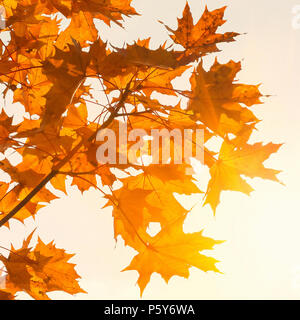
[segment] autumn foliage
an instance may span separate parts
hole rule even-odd
[[[206,8],[198,22],[194,21],[187,3],[175,30],[165,26],[170,36],[169,42],[157,48],[150,47],[150,38],[117,48],[101,40],[101,32],[94,24],[97,18],[109,25],[114,23],[122,27],[123,16],[131,17],[138,14],[131,5],[131,0],[1,0],[6,12],[5,40],[1,40],[0,78],[4,97],[9,93],[13,95],[13,101],[21,103],[27,111],[22,121],[18,123],[4,111],[0,114],[0,151],[3,155],[0,167],[10,178],[0,183],[0,227],[8,227],[12,218],[21,222],[38,214],[40,208],[58,197],[52,189],[66,192],[66,177],[72,177],[72,183],[82,192],[95,188],[99,190],[99,197],[104,197],[112,208],[115,238],[120,237],[137,252],[126,270],[137,270],[141,294],[155,271],[167,281],[174,275],[189,277],[189,267],[194,266],[204,271],[218,271],[215,259],[200,253],[222,242],[203,236],[202,232],[188,233],[183,232],[183,224],[188,213],[175,198],[174,193],[190,195],[196,193],[215,211],[220,201],[220,195],[224,190],[237,191],[250,194],[253,189],[245,179],[257,177],[278,181],[276,170],[265,168],[263,162],[281,146],[276,144],[248,143],[252,133],[259,121],[251,110],[252,105],[261,104],[262,95],[258,85],[243,84],[236,81],[242,63],[230,61],[224,64],[217,61],[207,70],[204,63],[207,55],[219,51],[217,44],[234,41],[239,34],[234,32],[218,33],[218,28],[224,24],[224,7],[213,11]],[[210,175],[206,190],[200,191],[187,171],[192,166],[188,163],[178,164],[174,162],[174,151],[168,164],[152,164],[148,165],[128,163],[102,164],[97,162],[96,151],[101,143],[96,140],[97,131],[109,128],[115,131],[117,140],[120,121],[126,121],[129,129],[143,129],[148,133],[153,129],[204,129],[204,165],[209,169]],[[6,288],[0,290],[0,299],[14,299],[17,292],[24,291],[35,299],[48,299],[48,292],[60,290],[72,294],[84,292],[77,283],[79,277],[69,259],[73,256],[51,243],[46,245],[40,238],[34,248],[30,246],[32,234],[24,241],[22,248],[2,248],[0,258],[6,278]],[[85,80],[93,78],[99,89],[106,99],[98,101]],[[205,145],[214,137],[221,139],[222,144],[218,152],[213,152]],[[184,88],[175,88],[173,80],[185,74],[191,78]],[[150,222],[159,222],[162,230],[153,237],[146,232]],[[12,165],[6,151],[12,149],[21,156],[22,162]],[[177,105],[165,105],[160,96],[178,98]],[[98,116],[92,120],[88,115],[91,105],[98,110]],[[61,29],[62,22],[69,18],[69,24]],[[123,150],[117,149],[117,154],[124,156]],[[180,147],[173,141],[172,150]]]

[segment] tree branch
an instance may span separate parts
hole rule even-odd
[[[86,140],[82,139],[74,148],[65,158],[61,160],[61,162],[54,166],[52,170],[33,190],[13,209],[2,219],[0,221],[0,228],[4,225],[20,211],[39,191],[54,177],[58,174],[60,169],[76,154],[86,141],[91,141],[95,139],[97,135],[97,132],[95,132]],[[131,91],[129,89],[131,81],[127,85],[124,92],[123,92],[120,100],[114,110],[110,115],[108,119],[103,123],[99,129],[100,130],[107,128],[112,122],[117,115],[119,111],[124,105],[125,101]]]

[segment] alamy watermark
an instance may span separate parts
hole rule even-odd
[[[98,163],[103,164],[118,164],[122,165],[127,164],[142,164],[143,158],[147,158],[150,164],[169,164],[172,158],[172,163],[177,164],[190,163],[190,159],[194,158],[204,164],[204,129],[181,129],[175,128],[171,130],[165,129],[151,129],[149,133],[143,129],[133,129],[128,131],[127,123],[120,122],[118,133],[111,129],[103,129],[98,132],[96,140],[103,143],[98,147],[96,155]]]

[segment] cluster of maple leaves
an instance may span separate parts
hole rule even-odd
[[[183,230],[183,223],[188,213],[174,197],[174,193],[184,194],[201,193],[194,183],[192,175],[185,175],[190,164],[175,165],[173,157],[169,164],[152,165],[120,164],[98,164],[95,153],[101,143],[95,140],[98,129],[111,128],[118,138],[118,129],[121,120],[127,122],[129,129],[144,129],[148,133],[155,128],[204,129],[206,143],[214,136],[224,140],[218,153],[212,152],[204,145],[204,165],[208,166],[211,175],[204,198],[215,212],[223,190],[239,191],[248,194],[253,190],[242,176],[277,180],[278,171],[265,168],[263,162],[281,145],[248,142],[258,120],[251,110],[251,106],[261,103],[261,94],[257,85],[248,85],[235,82],[236,75],[241,69],[241,63],[232,61],[222,64],[216,61],[207,72],[202,65],[206,55],[219,51],[216,44],[234,41],[237,32],[217,33],[217,29],[222,25],[225,7],[209,12],[207,7],[198,22],[194,23],[188,3],[175,31],[166,26],[173,45],[150,49],[150,39],[139,40],[122,48],[111,47],[102,41],[94,23],[97,18],[109,25],[113,22],[121,26],[123,17],[138,15],[128,0],[2,0],[0,3],[6,10],[6,28],[1,31],[9,34],[9,41],[1,40],[0,80],[5,86],[4,95],[13,92],[13,101],[21,103],[25,107],[26,115],[21,123],[13,126],[13,119],[3,111],[0,116],[0,152],[5,155],[6,150],[14,149],[23,159],[14,167],[6,157],[0,163],[0,168],[10,176],[10,182],[0,182],[0,227],[8,227],[10,219],[24,220],[35,215],[44,205],[57,197],[47,187],[50,183],[54,189],[66,192],[66,177],[72,177],[72,183],[83,192],[96,187],[107,200],[107,206],[113,206],[114,228],[115,238],[121,236],[127,244],[138,252],[126,270],[137,270],[139,274],[138,283],[142,293],[154,272],[158,273],[167,281],[174,275],[188,277],[190,267],[194,266],[204,271],[217,271],[215,259],[201,254],[203,250],[211,249],[220,242],[203,236],[201,232],[187,234]],[[30,248],[31,234],[20,249],[8,249],[0,256],[7,284],[5,289],[0,290],[0,299],[14,299],[16,293],[22,291],[37,299],[48,299],[48,292],[61,290],[71,294],[84,292],[77,283],[78,276],[69,260],[72,256],[52,243],[46,245],[40,239],[34,248]],[[107,101],[95,101],[86,82],[87,78],[96,78]],[[172,80],[190,70],[190,90],[178,90],[173,87]],[[157,92],[166,96],[178,97],[178,105],[166,106],[152,95]],[[150,222],[159,222],[162,230],[153,237],[146,232]],[[97,118],[89,121],[87,102],[92,102],[99,111]],[[67,28],[60,28],[61,18],[70,20]],[[188,99],[187,107],[181,107],[180,97]],[[126,176],[118,177],[113,168],[121,170]],[[123,186],[117,190],[114,186],[117,180]],[[103,192],[103,186],[109,186],[110,193]],[[97,181],[97,177],[101,177],[101,187]],[[177,147],[173,141],[172,150]]]

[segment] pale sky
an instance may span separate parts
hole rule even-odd
[[[264,121],[257,126],[259,130],[251,140],[286,144],[271,159],[265,162],[266,166],[284,171],[279,176],[286,186],[255,178],[250,182],[255,190],[250,197],[236,192],[224,192],[215,218],[208,207],[202,207],[201,197],[181,200],[186,208],[198,202],[186,220],[185,230],[189,232],[205,229],[204,235],[227,241],[208,254],[221,261],[216,265],[224,274],[206,273],[191,267],[189,280],[173,277],[167,285],[158,274],[153,275],[150,283],[146,289],[143,298],[152,299],[300,299],[300,186],[300,149],[299,145],[300,96],[300,29],[295,28],[293,8],[300,4],[300,0],[228,0],[188,0],[195,19],[199,18],[206,3],[209,11],[227,5],[225,18],[229,21],[221,28],[225,31],[234,31],[247,34],[238,37],[236,42],[219,46],[223,51],[217,54],[221,62],[226,62],[230,59],[241,60],[243,69],[238,75],[240,81],[252,84],[262,83],[260,91],[273,96],[265,100],[265,104],[254,107],[256,116]],[[18,222],[11,223],[11,231],[5,228],[0,229],[0,245],[8,247],[12,238],[15,247],[19,246],[24,238],[37,225],[39,236],[47,243],[54,239],[57,245],[76,255],[72,260],[77,266],[77,271],[82,277],[80,284],[88,293],[75,296],[57,292],[48,294],[55,299],[139,299],[139,290],[136,284],[138,274],[134,271],[120,272],[130,261],[134,254],[133,250],[114,242],[111,209],[101,210],[102,201],[100,192],[91,189],[83,195],[75,188],[69,187],[69,195],[54,201],[38,213],[35,223],[31,218],[23,225]],[[99,26],[114,45],[122,46],[124,42],[152,36],[154,46],[164,42],[168,36],[162,25],[155,21],[160,20],[172,28],[176,27],[176,20],[181,14],[185,5],[185,0],[135,0],[131,3],[142,16],[126,19],[124,31],[115,26],[110,29],[100,22]],[[199,173],[199,179],[207,179],[207,171]],[[26,294],[20,294],[18,298],[27,298]]]

